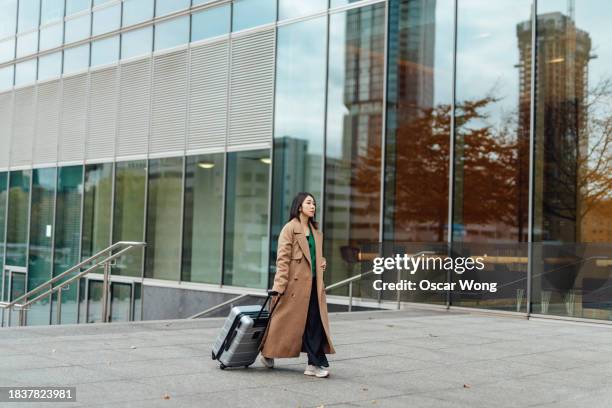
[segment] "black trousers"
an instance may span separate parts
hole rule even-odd
[[[312,277],[312,286],[307,317],[305,328],[302,340],[302,352],[306,352],[308,356],[308,364],[323,367],[329,367],[327,359],[323,350],[323,346],[328,343],[320,316],[320,312],[318,300],[317,287],[316,279]]]

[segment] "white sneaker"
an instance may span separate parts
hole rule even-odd
[[[272,368],[274,368],[274,359],[272,358],[268,358],[262,355],[260,356],[260,360],[264,366],[271,369]]]
[[[329,371],[317,366],[311,365],[307,365],[305,372],[304,370],[304,375],[311,376],[315,376],[319,378],[324,378],[329,376]]]

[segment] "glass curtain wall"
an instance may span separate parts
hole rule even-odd
[[[9,182],[8,213],[7,222],[6,255],[5,265],[18,266],[25,267],[27,259],[27,248],[30,198],[31,170],[10,171]]]
[[[492,308],[520,311],[525,302],[516,302],[524,295],[527,279],[527,248],[528,230],[530,103],[530,88],[525,76],[531,69],[531,34],[525,35],[525,30],[531,31],[532,0],[501,0],[492,8],[488,2],[459,0],[457,4],[457,53],[454,146],[455,144],[453,223],[453,256],[482,255],[506,257],[504,262],[485,262],[485,269],[466,272],[460,279],[473,279],[480,282],[497,282],[498,292],[454,292],[451,301],[454,305]],[[452,273],[451,278],[456,281],[460,276]]]
[[[223,234],[223,206],[224,152],[186,157],[185,178],[182,266],[181,281],[221,284],[221,253]]]
[[[383,108],[385,27],[385,4],[378,4],[330,15],[329,28],[329,54],[327,101],[327,136],[325,156],[326,173],[325,177],[324,228],[325,235],[324,250],[327,263],[326,284],[336,282],[358,273],[356,265],[348,263],[342,256],[343,248],[356,247],[365,242],[371,243],[379,241],[380,221],[380,197],[382,129]],[[364,296],[372,291],[370,284],[364,284],[361,289]],[[332,294],[346,294],[347,287],[332,291]]]
[[[454,30],[454,0],[430,0],[417,2],[410,0],[392,0],[389,4],[388,58],[385,163],[386,173],[385,177],[384,236],[387,247],[407,253],[414,253],[425,250],[445,250],[448,234],[448,206],[450,146],[452,105]],[[445,294],[426,291],[403,291],[402,300],[415,302],[442,303],[446,301]],[[427,277],[430,281],[445,282],[447,278],[445,271],[430,271]],[[419,243],[441,243],[424,246]],[[389,276],[394,283],[398,278]]]
[[[448,194],[449,156],[452,92],[454,0],[430,0],[419,2],[408,0],[392,0],[389,5],[388,74],[386,134],[385,220],[384,237],[386,241],[407,242],[446,242],[448,237]]]
[[[83,182],[83,166],[68,166],[58,168],[57,193],[55,219],[54,252],[54,269],[53,276],[57,276],[78,263],[80,259],[81,225],[81,217]],[[77,284],[73,283],[62,290],[61,324],[78,322]],[[52,313],[52,322],[57,323],[55,310],[57,306],[54,301]]]
[[[283,226],[288,220],[290,208],[293,199],[298,192],[306,191],[312,193],[318,205],[322,203],[322,180],[325,121],[326,46],[327,18],[321,17],[278,28],[277,47],[274,144],[273,155],[273,176],[271,246],[271,275],[275,273],[275,263],[278,237]],[[322,207],[317,207],[317,219],[321,221]]]
[[[225,217],[224,272],[223,284],[228,285],[257,288],[266,288],[268,284],[268,252],[269,248],[268,227],[270,153],[269,149],[251,151],[231,152],[227,154],[227,167]]]
[[[147,163],[145,159],[136,161],[118,162],[115,168],[115,197],[113,218],[113,242],[124,241],[144,241],[144,224]],[[119,258],[112,270],[113,274],[137,277],[143,276],[143,256],[144,250],[134,249]]]
[[[600,0],[567,2],[556,0],[538,0],[537,24],[535,148],[534,224],[533,293],[532,301],[534,313],[612,320],[612,278],[609,265],[612,258],[612,125],[612,49],[609,44],[611,11],[608,3]]]
[[[53,266],[53,240],[55,200],[57,177],[57,168],[48,168],[46,169],[34,169],[32,175],[32,192],[29,251],[27,289],[32,290],[51,279]],[[31,305],[27,315],[27,325],[49,324],[49,300],[50,299],[46,298]]]
[[[0,4],[2,7],[3,13],[0,14],[0,38],[2,38],[15,34],[16,29],[17,15],[17,0],[2,0]]]
[[[273,22],[276,20],[277,13],[276,0],[234,0],[232,3],[232,31],[238,31]]]
[[[155,159],[149,161],[148,198],[146,240],[147,244],[145,263],[145,277],[177,281],[180,280],[181,232],[182,185],[183,181],[183,157]]]
[[[91,164],[85,166],[83,220],[82,244],[81,255],[83,260],[88,258],[111,245],[110,238],[111,230],[113,165],[109,163],[103,164]]]
[[[319,12],[325,10],[327,7],[327,0],[311,0],[307,1],[299,0],[279,0],[278,9],[278,17],[279,21],[284,19],[295,18]]]
[[[514,243],[527,241],[528,200],[529,138],[530,119],[529,114],[530,89],[523,76],[530,71],[530,58],[531,34],[525,39],[521,30],[530,29],[531,0],[502,0],[492,9],[487,1],[458,1],[455,154],[455,191],[453,240],[461,242],[484,242]],[[492,25],[486,23],[494,20],[498,23]]]

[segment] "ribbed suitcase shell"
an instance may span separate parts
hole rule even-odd
[[[246,367],[252,364],[256,359],[259,352],[260,343],[268,322],[270,314],[259,305],[251,305],[247,306],[236,306],[232,308],[219,335],[214,343],[212,351],[212,358],[218,360],[222,369],[226,367],[238,367],[242,366]],[[261,310],[262,312],[258,320],[257,317]]]

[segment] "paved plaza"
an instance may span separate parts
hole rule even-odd
[[[612,400],[612,326],[547,320],[529,320],[475,313],[414,308],[409,310],[338,313],[330,314],[332,334],[337,354],[330,356],[330,379],[304,377],[305,358],[277,360],[277,368],[269,371],[258,362],[248,369],[220,369],[210,356],[211,346],[223,322],[223,318],[0,329],[0,386],[76,386],[77,403],[6,403],[2,406],[24,406],[168,407],[453,407],[609,407]]]

